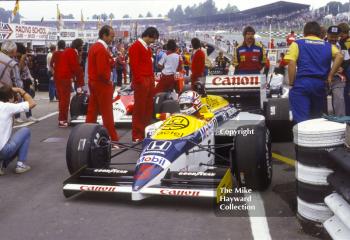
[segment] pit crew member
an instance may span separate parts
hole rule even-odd
[[[242,44],[238,46],[234,52],[233,59],[233,64],[235,68],[235,74],[259,74],[265,65],[266,61],[266,53],[264,48],[261,43],[256,42],[254,37],[255,31],[253,27],[247,25],[243,31],[244,40]]]

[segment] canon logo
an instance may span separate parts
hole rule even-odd
[[[84,185],[80,187],[80,190],[82,191],[86,191],[103,192],[116,192],[116,187],[114,186],[93,186],[95,185],[85,186]]]
[[[163,195],[181,196],[185,196],[198,197],[200,192],[200,191],[183,190],[177,190],[163,189],[159,192]]]
[[[214,85],[249,85],[258,86],[260,82],[259,76],[232,76],[230,77],[217,77],[213,78],[212,83]]]

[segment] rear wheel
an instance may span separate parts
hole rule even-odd
[[[71,99],[70,106],[70,114],[72,119],[82,115],[86,115],[87,113],[87,109],[88,97],[86,94],[82,94],[80,95],[76,95]]]
[[[92,168],[108,168],[110,163],[111,149],[110,139],[107,130],[101,126],[97,124],[81,124],[74,127],[70,134],[67,144],[66,155],[66,159],[68,170],[72,174],[77,171],[84,166]]]
[[[248,188],[255,190],[266,190],[271,183],[272,177],[271,145],[269,130],[265,126],[257,125],[246,125],[237,129],[238,133],[249,129],[251,134],[245,136],[241,134],[237,135],[234,141],[235,149],[233,156],[235,156],[233,166],[236,166],[233,170],[235,174],[240,186],[245,186]]]

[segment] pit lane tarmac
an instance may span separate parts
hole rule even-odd
[[[295,217],[296,201],[294,168],[289,165],[275,159],[273,163],[274,173],[272,184],[267,191],[260,193],[266,215],[258,218],[240,217],[219,217],[214,213],[211,200],[191,198],[172,198],[156,196],[144,200],[140,202],[132,202],[129,195],[123,195],[84,193],[70,199],[65,199],[62,193],[62,183],[69,176],[65,160],[65,147],[71,128],[61,130],[57,126],[57,115],[53,113],[57,110],[57,103],[48,103],[47,99],[38,99],[38,108],[33,111],[35,117],[42,117],[42,121],[28,126],[32,131],[32,138],[28,162],[32,167],[31,171],[22,175],[13,174],[14,162],[9,166],[5,176],[0,177],[0,239],[9,240],[38,239],[97,239],[101,240],[108,239],[238,239],[316,239],[303,233]],[[272,148],[274,153],[295,160],[293,143],[275,143]],[[137,153],[130,152],[117,160],[121,162],[136,161]],[[122,141],[130,141],[130,129],[125,127],[117,130],[122,137]]]

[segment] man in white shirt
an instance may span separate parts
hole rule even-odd
[[[56,50],[56,46],[55,45],[51,45],[50,47],[50,51],[47,55],[47,68],[49,80],[49,96],[50,102],[54,101],[55,96],[56,98],[57,101],[57,96],[55,84],[53,77],[53,73],[51,65],[50,65],[53,54]]]
[[[13,116],[18,113],[28,111],[33,108],[36,104],[30,95],[21,88],[12,88],[7,85],[3,85],[5,86],[0,87],[0,127],[0,176],[5,174],[5,170],[10,161],[14,159],[17,155],[18,159],[17,164],[15,169],[15,173],[23,173],[29,171],[31,168],[26,163],[30,140],[30,129],[25,127],[20,129],[11,137],[13,122]],[[24,101],[19,103],[14,103],[15,94],[20,94]]]
[[[175,41],[176,40],[169,39],[166,45],[167,49],[166,55],[165,53],[158,63],[158,68],[162,70],[161,73],[161,78],[155,89],[155,94],[159,93],[160,92],[165,92],[170,91],[176,89],[175,74],[181,70],[182,68],[182,61],[180,56],[177,52],[177,45]]]

